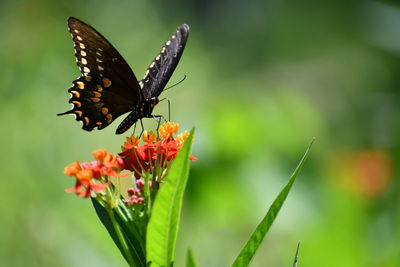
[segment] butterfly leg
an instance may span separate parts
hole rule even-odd
[[[168,120],[169,122],[171,118],[170,105],[170,100],[168,98],[164,98],[160,100],[160,102],[166,100],[167,100],[168,104]],[[165,120],[164,116],[163,118],[167,123],[167,120]]]
[[[167,97],[168,109],[168,120],[169,122],[171,118],[170,107],[170,101]]]
[[[141,128],[142,128],[140,133],[139,137],[140,139],[144,131],[144,128],[143,123],[141,118],[140,120]],[[136,124],[135,125],[136,127]]]
[[[136,127],[137,123],[134,124],[133,134],[134,136],[136,129]]]
[[[161,121],[161,119],[164,119],[165,120],[164,116],[160,115],[150,115],[149,118],[152,118],[158,121],[157,123],[157,127],[156,129],[157,135],[157,139],[159,136],[158,129],[159,129]],[[158,120],[157,119],[158,117]]]

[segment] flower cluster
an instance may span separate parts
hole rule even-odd
[[[66,190],[66,192],[75,192],[77,196],[90,197],[92,192],[97,193],[101,191],[109,185],[109,182],[100,181],[104,176],[108,176],[121,177],[126,175],[120,173],[123,169],[123,161],[121,157],[112,154],[102,149],[93,151],[93,156],[96,161],[79,163],[79,161],[76,161],[65,167],[64,173],[69,176],[73,176],[76,178],[76,182],[75,186],[71,188]]]
[[[138,179],[137,181],[136,179],[136,188],[129,188],[128,191],[129,198],[126,199],[125,202],[128,205],[135,205],[142,204],[144,201],[144,197],[142,197],[143,193],[142,192],[145,185],[145,183],[142,179]],[[151,187],[152,183],[153,182],[149,181],[149,187]]]
[[[69,176],[76,177],[76,183],[74,187],[66,190],[68,192],[74,192],[77,196],[90,197],[92,193],[99,193],[110,185],[109,177],[125,177],[131,175],[136,179],[134,188],[127,189],[129,197],[125,200],[125,204],[134,205],[142,204],[144,200],[143,195],[144,180],[139,178],[149,175],[155,178],[156,188],[158,188],[160,183],[163,178],[170,163],[176,157],[190,133],[185,132],[174,137],[180,126],[176,123],[168,122],[158,128],[159,138],[151,131],[144,131],[143,136],[144,145],[139,145],[140,138],[133,136],[127,137],[121,152],[118,156],[110,154],[105,150],[100,149],[93,152],[94,161],[81,163],[77,161],[65,167],[64,173]],[[131,171],[123,174],[120,172],[124,170]],[[193,156],[189,156],[191,160],[197,160]],[[150,178],[149,187],[152,183]],[[115,191],[111,187],[110,191]]]
[[[179,151],[182,147],[189,134],[187,131],[174,137],[179,128],[179,124],[171,122],[168,122],[159,127],[158,133],[161,138],[156,138],[155,134],[151,131],[149,132],[145,131],[143,137],[144,145],[139,145],[140,139],[133,136],[127,138],[127,140],[122,148],[122,153],[118,154],[123,158],[124,164],[124,168],[133,172],[135,177],[139,179],[144,173],[148,173],[152,174],[154,170],[154,166],[157,165],[158,173],[157,172],[158,180],[162,180],[163,171],[167,168],[169,164],[176,156]],[[193,156],[189,156],[192,161],[197,160]]]

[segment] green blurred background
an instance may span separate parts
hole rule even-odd
[[[180,123],[182,132],[196,126],[196,139],[192,153],[200,159],[193,163],[185,200],[175,266],[182,266],[188,246],[193,250],[200,266],[229,266],[292,172],[312,137],[317,138],[308,161],[271,230],[257,254],[252,266],[291,266],[298,240],[302,241],[299,266],[400,266],[400,190],[398,166],[400,159],[399,95],[400,81],[400,8],[395,2],[349,1],[210,0],[102,1],[1,0],[0,5],[0,82],[1,146],[0,227],[0,266],[126,266],[125,262],[95,215],[90,202],[63,192],[75,182],[63,174],[64,166],[75,160],[91,160],[91,150],[105,148],[117,154],[125,138],[113,134],[121,118],[103,131],[85,132],[72,117],[56,117],[56,113],[69,109],[67,88],[79,74],[73,54],[73,45],[65,23],[69,16],[75,16],[92,25],[112,42],[140,78],[165,41],[180,23],[190,24],[191,34],[184,54],[170,84],[188,75],[184,82],[162,94],[171,100],[172,120]],[[155,114],[167,114],[166,101],[156,107]],[[146,128],[156,127],[153,121],[145,120]]]

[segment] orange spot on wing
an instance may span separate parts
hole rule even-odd
[[[81,107],[81,102],[77,101],[72,101],[72,103],[78,107]]]
[[[108,112],[108,108],[104,107],[101,109],[101,113],[104,115],[106,115]]]
[[[105,87],[110,87],[112,83],[110,79],[106,78],[101,79],[103,80],[103,83]]]
[[[85,85],[83,82],[79,81],[77,83],[79,89],[84,89]]]
[[[88,126],[90,122],[89,118],[88,117],[84,117],[84,121],[86,126]]]
[[[72,93],[75,97],[79,98],[80,97],[80,93],[77,91],[71,91],[71,95]]]
[[[108,124],[109,123],[111,123],[112,119],[112,115],[111,114],[107,114],[106,116]]]
[[[95,97],[101,97],[101,93],[97,92],[98,91],[93,91]]]
[[[77,110],[73,112],[77,113],[75,114],[79,116],[77,117],[81,117],[83,113],[82,111]]]

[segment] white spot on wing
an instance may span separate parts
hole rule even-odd
[[[79,45],[81,49],[85,49],[85,45],[83,43],[79,43]]]
[[[168,46],[172,43],[171,42],[169,39],[166,43],[167,47]]]
[[[82,64],[86,65],[87,64],[87,60],[84,58],[81,59]]]
[[[77,40],[82,41],[83,39],[79,36],[77,36]]]
[[[87,54],[85,51],[81,50],[80,52],[81,56],[85,57]]]
[[[144,76],[143,75],[143,79],[146,79],[147,75],[148,77],[149,71],[150,70],[146,70],[146,72]]]
[[[98,69],[99,71],[103,71],[104,69],[102,66],[98,65]]]
[[[83,70],[86,74],[90,72],[90,69],[88,67],[84,67]]]

